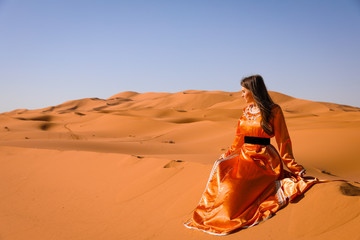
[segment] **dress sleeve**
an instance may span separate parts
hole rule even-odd
[[[241,133],[240,129],[241,117],[238,121],[236,131],[235,138],[230,148],[224,155],[224,157],[226,157],[230,155],[232,153],[237,149],[243,145],[244,141],[244,135],[245,134]]]
[[[244,141],[244,135],[241,133],[240,128],[241,119],[239,119],[237,125],[237,127],[234,142],[233,140],[233,144],[232,144],[230,149],[233,151],[243,145]]]
[[[277,107],[275,111],[274,122],[274,127],[275,137],[278,147],[280,156],[282,160],[289,170],[293,173],[297,175],[304,171],[304,167],[296,163],[296,162],[293,155],[292,149],[292,145],[291,141],[286,124],[284,115],[280,106],[278,107]]]

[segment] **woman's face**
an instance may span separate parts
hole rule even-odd
[[[251,103],[255,102],[252,94],[250,90],[246,88],[242,87],[241,91],[242,95],[241,95],[244,99],[246,103]]]

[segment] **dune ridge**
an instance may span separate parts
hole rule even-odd
[[[139,93],[130,91],[118,93],[106,99],[88,98],[68,101],[58,105],[35,110],[19,109],[0,114],[0,158],[1,164],[0,239],[206,239],[218,237],[187,229],[182,225],[196,205],[204,188],[213,163],[232,144],[237,121],[246,105],[241,98],[240,92],[189,90],[175,93]],[[306,167],[308,174],[323,179],[343,179],[348,182],[334,182],[319,184],[310,189],[301,200],[279,211],[276,216],[256,226],[225,237],[229,239],[275,238],[280,239],[360,239],[356,226],[360,225],[360,164],[358,152],[358,138],[360,131],[360,108],[332,103],[310,101],[271,91],[270,95],[283,109],[293,144],[294,155],[298,162]],[[276,142],[271,138],[271,143],[277,147]]]

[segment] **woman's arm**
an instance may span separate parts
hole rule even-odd
[[[220,158],[224,158],[228,156],[232,153],[237,149],[242,146],[242,145],[244,142],[244,136],[241,132],[240,129],[241,117],[238,121],[236,131],[235,138],[229,150],[225,153],[220,156]]]
[[[275,108],[274,125],[275,137],[278,147],[280,156],[282,160],[289,170],[293,173],[297,175],[303,175],[305,171],[304,167],[296,163],[296,162],[293,155],[292,149],[292,145],[291,141],[286,124],[284,115],[280,106]]]

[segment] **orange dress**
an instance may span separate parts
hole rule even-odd
[[[243,114],[238,122],[235,139],[229,151],[215,161],[207,184],[199,202],[190,219],[184,223],[186,227],[217,235],[224,235],[253,226],[271,217],[277,211],[318,181],[314,178],[304,178],[300,176],[304,168],[295,162],[293,155],[291,142],[282,110],[277,104],[272,109],[274,116],[270,122],[274,130],[274,134],[270,136],[260,126],[261,117],[260,112],[251,114],[249,105],[243,109]],[[245,136],[268,138],[275,137],[279,151],[272,145],[262,145],[243,142]],[[284,163],[290,172],[282,168]]]

